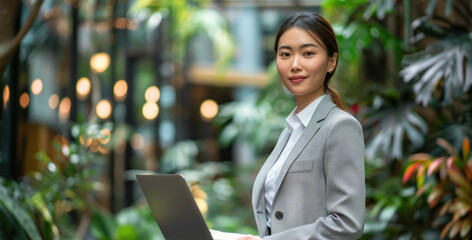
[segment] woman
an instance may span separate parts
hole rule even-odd
[[[261,169],[254,183],[252,201],[255,218],[260,236],[264,239],[290,240],[301,239],[359,239],[363,231],[365,204],[364,144],[362,129],[358,121],[344,110],[342,99],[328,84],[337,67],[339,51],[333,30],[327,21],[315,13],[297,13],[284,22],[277,33],[274,48],[278,73],[283,84],[295,96],[296,107],[286,119],[287,126],[280,136],[277,145]],[[261,239],[251,235],[239,239]]]

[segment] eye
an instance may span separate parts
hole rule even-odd
[[[305,52],[305,56],[310,56],[314,55],[314,52],[310,51],[306,51],[308,52]]]
[[[290,55],[290,53],[286,52],[281,52],[280,55],[282,57],[289,57]]]

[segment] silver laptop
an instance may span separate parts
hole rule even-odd
[[[223,237],[218,237],[217,231],[213,231],[213,237],[205,222],[203,217],[185,180],[181,175],[171,174],[158,174],[154,175],[135,175],[161,231],[166,240],[210,240],[229,239],[220,232]],[[238,237],[238,234],[232,234],[231,239]]]

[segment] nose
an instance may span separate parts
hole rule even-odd
[[[295,56],[293,59],[293,61],[291,67],[291,72],[297,72],[301,70],[301,67],[300,62],[298,58],[298,56]]]

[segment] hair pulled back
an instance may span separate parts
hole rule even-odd
[[[328,21],[318,14],[310,12],[298,12],[290,17],[282,24],[277,33],[274,46],[274,52],[277,54],[280,37],[288,30],[294,27],[296,27],[306,31],[319,43],[326,48],[329,57],[333,57],[334,54],[339,52],[337,41],[333,29]],[[344,102],[340,94],[329,85],[331,77],[334,75],[337,67],[337,61],[336,65],[332,72],[326,74],[324,82],[324,90],[331,98],[338,108],[345,110]]]

